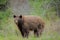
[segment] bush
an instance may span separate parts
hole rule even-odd
[[[10,9],[6,9],[5,11],[0,11],[0,29],[2,29],[2,26],[7,22],[9,17],[11,16],[11,13]]]
[[[0,0],[0,4],[5,4],[7,1],[8,0]]]

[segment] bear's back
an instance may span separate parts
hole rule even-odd
[[[42,18],[39,17],[41,16],[35,16],[29,15],[27,16],[23,16],[24,23],[26,23],[33,26],[36,25],[40,24],[44,25],[45,24]]]
[[[42,23],[40,22],[44,23],[43,19],[39,16],[27,15],[29,16],[24,16],[23,19],[24,17],[24,21],[29,22],[33,22],[38,23],[36,22],[40,23],[38,22]]]

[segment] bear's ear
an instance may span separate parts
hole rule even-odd
[[[17,15],[12,16],[15,18],[16,16]]]
[[[18,16],[21,18],[22,18],[22,15]]]

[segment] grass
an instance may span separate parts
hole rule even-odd
[[[21,35],[20,31],[18,30],[18,28],[17,28],[16,24],[14,22],[13,16],[10,16],[11,14],[10,14],[10,11],[8,10],[4,12],[0,12],[0,19],[1,19],[1,23],[0,23],[0,40],[60,40],[60,36],[58,31],[56,31],[56,28],[58,28],[58,24],[55,25],[53,25],[54,24],[54,22],[51,22],[52,20],[49,21],[47,19],[44,19],[46,24],[45,26],[45,28],[43,32],[42,36],[39,37],[34,37],[34,34],[33,33],[29,35],[29,38],[24,38]],[[58,18],[55,23],[58,21],[60,22]],[[41,16],[42,18],[44,18]],[[51,25],[51,23],[53,24]],[[4,14],[4,13],[6,13]],[[34,14],[33,15],[34,15]],[[4,16],[3,15],[4,15]],[[60,26],[60,25],[59,25]],[[57,27],[56,27],[57,26]],[[54,29],[55,28],[55,29]]]
[[[51,30],[50,26],[51,27],[50,23],[48,22],[47,22],[43,33],[41,37],[40,35],[39,39],[38,37],[34,37],[33,32],[30,36],[29,34],[29,38],[23,38],[20,33],[18,29],[13,20],[14,19],[9,17],[7,22],[9,23],[5,23],[3,28],[4,29],[0,30],[0,40],[60,40],[60,36],[58,32],[54,30],[53,31],[54,25]]]
[[[50,2],[50,0],[46,0],[46,1],[43,0],[42,1],[39,0],[38,1],[32,1],[32,0],[29,2],[34,9],[34,10],[31,12],[32,13],[32,15],[37,15],[40,16],[45,19],[44,20],[46,24],[45,24],[45,28],[44,30],[42,36],[39,37],[34,37],[34,34],[32,33],[31,35],[29,35],[29,38],[24,38],[21,35],[20,31],[18,29],[17,26],[15,25],[14,21],[13,21],[14,19],[13,19],[13,16],[12,16],[13,14],[10,14],[11,12],[10,9],[7,9],[6,11],[0,11],[0,40],[60,40],[60,32],[57,31],[57,29],[60,27],[59,23],[58,22],[60,22],[60,21],[59,21],[60,19],[58,18],[57,20],[55,13],[56,13],[55,8],[53,7],[50,8],[50,9],[47,9],[48,10],[44,9],[41,7],[44,4],[44,2],[47,2],[47,3]],[[44,14],[47,14],[47,16],[44,16]],[[51,18],[54,17],[55,19]],[[3,1],[3,0],[0,1],[2,3],[1,1]],[[45,13],[45,11],[47,12]],[[49,18],[49,20],[47,20]],[[54,20],[56,20],[55,22]],[[4,2],[6,2],[4,1]],[[40,1],[40,2],[39,1]],[[50,21],[49,21],[50,20]],[[53,20],[53,21],[52,21]],[[54,21],[54,22],[53,21]],[[59,26],[58,25],[59,25]],[[60,31],[60,30],[59,31]]]

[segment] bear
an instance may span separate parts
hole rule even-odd
[[[23,37],[28,37],[30,31],[34,31],[34,35],[38,37],[41,35],[45,25],[45,23],[42,18],[38,16],[26,15],[22,15],[18,16],[14,15],[13,18],[14,16],[14,21],[21,33]]]

